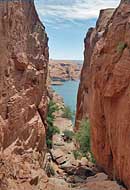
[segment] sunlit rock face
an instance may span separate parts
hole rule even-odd
[[[6,159],[10,161],[10,167],[11,165],[11,159],[10,155],[16,159],[16,163],[20,161],[26,155],[23,162],[25,161],[28,156],[28,160],[32,160],[33,158],[29,152],[36,152],[41,154],[44,153],[45,142],[46,112],[46,102],[47,104],[46,95],[47,91],[46,87],[46,83],[48,59],[48,40],[46,32],[44,27],[40,21],[37,14],[35,9],[33,0],[7,0],[3,1],[0,1],[0,148],[2,152],[1,160],[6,154]],[[5,175],[11,176],[12,174],[7,171],[3,169]],[[18,165],[17,172],[21,172],[20,170],[22,166]],[[20,159],[13,155],[21,155]],[[40,160],[40,156],[37,157],[39,158],[35,158],[36,161]],[[20,174],[15,174],[17,179]],[[14,168],[15,168],[17,164],[14,164]]]
[[[90,29],[87,34],[85,41],[85,58],[84,62],[78,96],[77,112],[76,121],[76,126],[78,130],[80,121],[84,118],[89,117],[91,126],[92,150],[99,166],[108,173],[112,176],[125,184],[130,189],[130,122],[130,1],[126,0],[121,2],[120,6],[115,10],[114,14],[107,14],[108,10],[101,11],[101,13],[95,29]]]

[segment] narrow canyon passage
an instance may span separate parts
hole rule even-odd
[[[78,35],[81,40],[81,28],[83,27],[87,33],[84,43],[84,61],[76,60],[51,59],[49,56],[49,38],[52,39],[48,26],[53,25],[52,33],[56,30],[59,35],[58,27],[54,26],[52,22],[49,22],[49,14],[53,12],[51,18],[56,15],[54,4],[49,5],[47,1],[45,13],[41,12],[43,3],[36,1],[37,9],[35,7],[34,0],[0,0],[0,190],[109,190],[130,190],[130,143],[129,139],[130,127],[130,112],[129,100],[130,74],[130,50],[129,46],[130,42],[130,0],[121,0],[120,4],[117,9],[104,9],[100,11],[99,18],[86,23],[81,17],[85,15],[80,12],[78,20],[72,19],[67,23],[63,19],[65,26],[64,31],[60,24],[60,33],[68,34],[68,23],[71,24],[71,29],[70,34],[73,38],[66,51],[60,52],[61,45],[58,54],[64,55],[67,53],[77,56],[79,51],[74,42],[78,42]],[[69,3],[67,2],[67,11],[63,7],[64,1],[56,6],[64,12],[64,16],[69,17]],[[86,1],[71,1],[71,8],[74,2],[78,3],[78,7],[82,8],[81,4],[85,6]],[[59,42],[65,48],[66,44],[70,39],[66,37]],[[96,26],[86,31],[87,23],[95,24],[96,21]],[[60,19],[56,19],[56,22],[62,24],[60,11]],[[39,17],[43,18],[43,24]],[[47,27],[44,26],[44,18]],[[82,27],[78,27],[80,22]],[[72,28],[72,23],[76,28]],[[90,5],[89,9],[93,12]],[[79,33],[73,33],[75,31]]]

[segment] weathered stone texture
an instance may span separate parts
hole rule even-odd
[[[122,1],[119,7],[115,11],[113,15],[109,14],[111,11],[107,10],[101,11],[101,13],[95,29],[90,29],[85,40],[85,58],[84,65],[82,71],[81,80],[79,89],[77,111],[76,124],[77,130],[80,122],[83,118],[89,117],[91,125],[92,149],[95,157],[99,166],[112,176],[117,179],[124,183],[130,189],[130,136],[129,138],[130,130],[130,61],[130,1]]]
[[[21,179],[19,175],[15,177],[12,170],[8,171],[12,165],[20,172],[30,172],[27,176],[27,182],[29,178],[29,176],[32,172],[30,170],[31,166],[29,163],[33,164],[33,159],[39,161],[43,158],[46,137],[45,132],[46,123],[47,101],[46,93],[47,93],[46,83],[48,63],[48,39],[44,27],[40,21],[36,12],[33,1],[17,0],[13,1],[9,0],[7,1],[0,1],[0,136],[1,162],[4,162],[5,168],[0,163],[0,188],[4,180],[4,175],[7,182],[4,188],[9,189],[18,189],[10,185],[16,181]],[[33,156],[37,150],[36,155],[39,155],[39,158],[34,159]],[[16,166],[13,162],[12,156],[16,161]],[[25,160],[27,160],[29,164],[24,164]],[[2,160],[5,156],[7,160]],[[11,184],[10,184],[10,180],[14,180]],[[22,155],[20,159],[18,155]],[[21,162],[21,165],[17,164]],[[27,165],[29,165],[28,169]],[[23,173],[24,179],[25,177]]]

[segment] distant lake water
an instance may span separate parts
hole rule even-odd
[[[69,81],[63,82],[63,85],[52,85],[52,87],[58,94],[64,98],[64,102],[66,106],[67,105],[70,106],[72,111],[76,111],[77,95],[79,84],[79,80],[77,81]]]

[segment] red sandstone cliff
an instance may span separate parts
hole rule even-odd
[[[124,183],[130,189],[130,115],[130,46],[130,0],[122,0],[120,6],[115,10],[114,15],[110,14],[111,11],[107,10],[101,11],[100,16],[95,29],[90,29],[87,34],[85,41],[85,56],[84,65],[82,70],[81,79],[78,96],[77,112],[76,121],[76,127],[79,128],[79,122],[83,119],[81,118],[89,117],[91,125],[92,149],[97,162],[99,166],[112,176],[117,179]]]
[[[39,160],[41,164],[44,153],[45,142],[46,110],[46,83],[48,59],[48,39],[44,27],[39,19],[35,9],[33,0],[28,1],[22,0],[10,1],[0,1],[0,148],[1,152],[0,161],[0,189],[4,190],[5,189],[34,189],[29,186],[34,184],[37,185],[38,181],[37,169],[40,169]],[[25,181],[29,183],[24,184]]]

